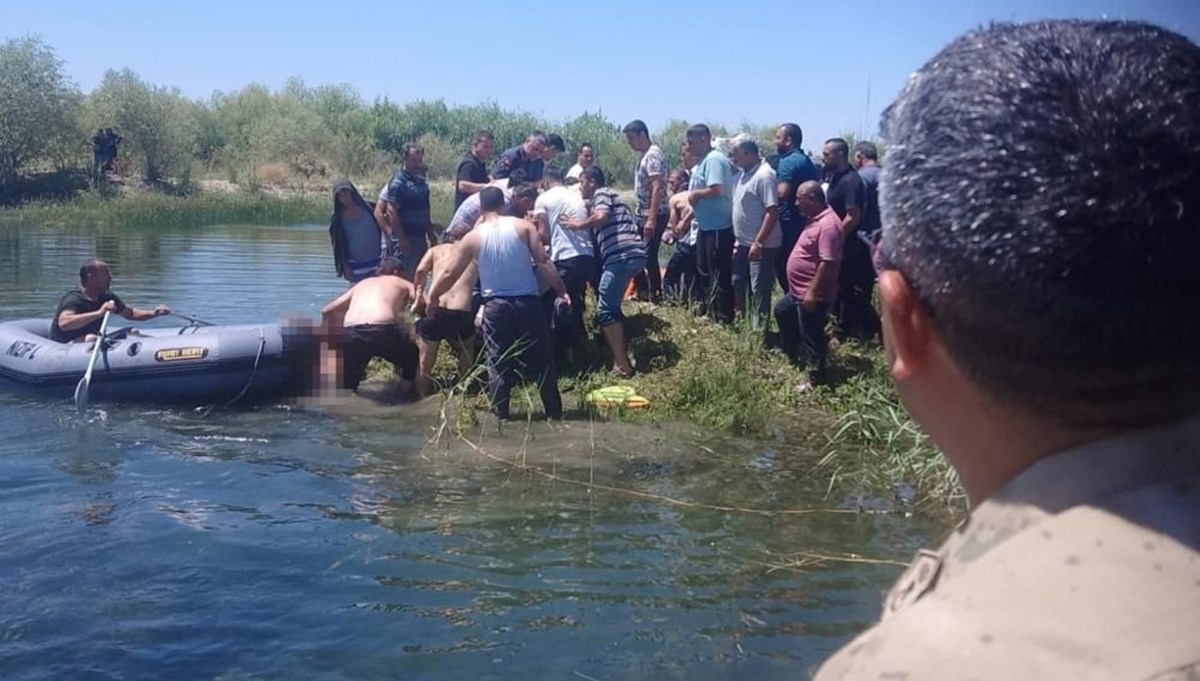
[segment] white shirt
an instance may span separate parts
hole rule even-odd
[[[545,214],[550,228],[550,260],[556,262],[579,256],[594,256],[592,229],[570,230],[561,226],[560,221],[566,217],[581,221],[587,219],[588,215],[585,203],[580,194],[567,187],[559,185],[546,190],[536,199],[534,210],[534,214]]]

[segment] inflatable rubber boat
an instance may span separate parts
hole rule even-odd
[[[97,356],[89,391],[91,400],[158,402],[202,402],[278,395],[286,389],[289,372],[285,350],[286,338],[278,324],[232,326],[192,324],[179,328],[152,328],[139,326],[137,335],[127,333],[129,328],[108,331]],[[23,319],[0,322],[0,382],[48,396],[70,398],[85,372],[95,342],[60,343],[49,339],[50,319]]]

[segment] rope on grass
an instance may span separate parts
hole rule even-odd
[[[507,460],[489,452],[459,432],[455,436],[475,452],[512,470],[518,470],[530,473],[551,481],[661,502],[672,506],[726,512],[765,515],[788,515],[792,516],[822,514],[859,514],[856,509],[813,508],[809,509],[768,509],[712,504],[682,500],[660,495],[636,490],[563,477],[526,463]]]

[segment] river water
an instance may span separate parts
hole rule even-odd
[[[798,570],[769,568],[797,552],[905,561],[943,529],[918,518],[845,513],[771,514],[709,508],[837,509],[840,500],[827,498],[811,454],[778,442],[755,443],[679,428],[580,422],[472,432],[478,451],[446,436],[433,443],[437,405],[388,406],[353,397],[321,408],[272,403],[233,412],[97,404],[81,417],[70,404],[0,394],[0,679],[444,679],[805,678],[836,648],[877,616],[881,594],[902,568],[888,564],[828,562]],[[49,316],[62,292],[74,285],[81,260],[98,255],[114,266],[114,290],[136,306],[168,303],[180,311],[220,323],[271,321],[291,313],[311,314],[344,287],[336,278],[322,226],[107,230],[0,227],[0,316]]]

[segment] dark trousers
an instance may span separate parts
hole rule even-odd
[[[551,335],[557,357],[561,359],[565,350],[573,346],[586,332],[584,321],[585,303],[585,293],[587,285],[595,279],[596,261],[592,256],[578,256],[553,263],[565,286],[571,302],[571,308],[567,315],[568,319],[561,319],[561,315],[555,314],[554,303],[557,294],[552,289],[543,294],[543,306],[551,326]]]
[[[818,304],[815,310],[809,312],[789,293],[776,304],[773,312],[780,331],[780,339],[783,350],[793,362],[803,365],[807,363],[809,368],[809,379],[815,385],[823,384],[827,378],[828,338],[825,331],[826,320],[829,312],[829,305],[823,302]]]
[[[665,229],[669,220],[669,213],[661,212],[657,216],[654,235],[645,245],[646,253],[646,270],[634,279],[635,289],[640,296],[646,296],[655,301],[663,295],[664,289],[658,255]],[[638,219],[637,224],[640,234],[645,235],[645,219]]]
[[[557,384],[557,373],[552,351],[548,323],[539,298],[535,295],[527,296],[488,298],[483,305],[483,336],[487,359],[489,396],[494,413],[501,419],[509,418],[511,393],[521,376],[537,381],[547,418],[558,419],[562,418],[562,403]]]
[[[846,235],[843,250],[843,258],[839,272],[839,296],[835,306],[838,332],[840,336],[866,340],[877,338],[881,335],[881,324],[877,313],[871,301],[876,275],[872,261],[872,249],[856,234]]]
[[[805,224],[804,218],[795,218],[787,220],[782,220],[778,223],[781,230],[782,243],[775,262],[775,272],[778,283],[783,291],[789,291],[788,286],[786,272],[787,261],[802,231]]]
[[[732,322],[733,314],[732,262],[734,239],[732,227],[708,231],[702,230],[698,231],[697,250],[697,283],[702,305],[719,323],[726,324]]]
[[[687,244],[677,243],[674,251],[668,262],[663,283],[664,293],[667,297],[676,299],[686,303],[691,301],[695,295],[696,261],[696,246]]]

